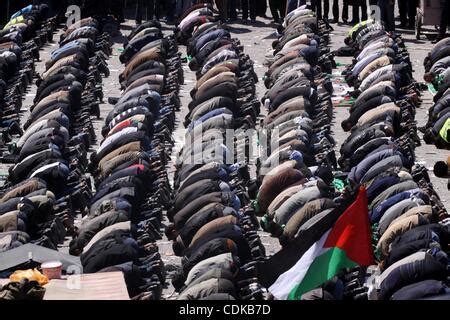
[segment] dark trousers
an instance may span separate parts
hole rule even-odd
[[[338,21],[339,19],[339,0],[333,0],[332,8],[332,12],[334,20]],[[330,9],[330,0],[324,0],[323,9],[324,10],[323,15],[324,18],[328,19],[328,17]]]
[[[256,15],[262,17],[264,17],[266,15],[267,7],[267,0],[257,0],[256,3],[257,4],[256,9]]]
[[[441,1],[441,4],[443,4],[443,10],[441,18],[440,29],[440,36],[443,37],[446,35],[447,29],[449,24],[450,12],[450,0]]]
[[[227,1],[225,0],[215,0],[216,5],[218,9],[220,17],[225,20],[229,19],[228,18],[228,12]]]
[[[272,14],[273,19],[277,22],[281,19],[281,20],[284,18],[286,10],[286,1],[282,0],[269,0],[270,9]]]
[[[322,18],[322,5],[321,0],[311,0],[311,2],[312,10],[316,12],[317,17],[320,19]]]
[[[124,15],[123,11],[124,7],[124,1],[122,0],[115,0],[110,2],[110,10],[111,14],[115,16],[119,21],[120,22],[124,22]]]
[[[360,16],[359,11],[361,7],[362,14],[361,15],[363,21],[368,19],[367,8],[367,0],[362,0],[358,1],[353,1],[354,5],[352,5],[352,22],[357,23],[360,21]],[[343,22],[348,21],[349,17],[348,15],[349,9],[349,0],[344,0],[344,2],[342,16]]]
[[[143,20],[152,20],[155,15],[155,19],[159,19],[159,0],[137,0],[136,14],[136,18],[135,18],[137,23],[141,23],[143,18],[145,19]]]
[[[165,0],[161,2],[161,6],[164,12],[165,16],[170,20],[174,19],[175,10],[176,6],[176,0]]]
[[[390,0],[378,0],[378,6],[380,7],[381,11],[381,20],[383,23],[385,27],[386,31],[395,31],[394,9],[394,3]]]
[[[228,6],[227,11],[228,9],[228,15],[229,19],[234,20],[237,18],[237,14],[236,9],[237,11],[237,5],[236,0],[228,0]]]
[[[255,19],[256,19],[257,14],[256,3],[257,5],[257,0],[242,0],[241,4],[242,6],[242,17],[244,20],[248,19],[249,15],[249,11],[250,13],[250,19],[254,20]]]
[[[356,23],[359,23],[360,21],[360,17],[359,13],[360,7],[361,9],[361,15],[362,21],[364,21],[368,19],[367,8],[367,0],[359,0],[357,5],[354,5],[353,8],[353,14],[352,21]]]
[[[348,20],[348,15],[349,5],[348,0],[343,0],[343,4],[342,19],[345,22],[349,21]]]
[[[401,24],[403,25],[407,25],[414,26],[415,22],[415,17],[417,12],[417,8],[418,4],[416,0],[399,0],[398,5],[399,5],[399,9]]]

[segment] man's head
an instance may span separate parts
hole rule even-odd
[[[427,83],[431,83],[432,82],[434,78],[433,73],[429,72],[428,72],[424,74],[424,79]]]
[[[435,163],[433,170],[435,176],[442,178],[448,177],[449,173],[449,170],[448,165],[446,162],[442,161],[439,161]]]
[[[351,130],[352,126],[351,122],[347,119],[346,119],[342,121],[341,125],[342,129],[346,132],[349,132]]]

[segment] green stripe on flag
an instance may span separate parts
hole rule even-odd
[[[294,287],[289,294],[288,299],[291,300],[299,300],[304,293],[317,288],[325,282],[339,273],[342,269],[355,267],[357,264],[348,258],[345,251],[337,247],[333,247],[314,259],[301,283]]]
[[[433,84],[429,83],[428,85],[428,89],[430,93],[434,96],[437,92],[437,91],[434,86]]]

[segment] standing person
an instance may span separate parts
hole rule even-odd
[[[162,10],[166,18],[168,23],[172,22],[174,20],[175,6],[176,8],[175,0],[164,0],[166,1],[162,1],[159,5],[159,9],[161,13],[161,9]]]
[[[155,0],[137,0],[136,11],[136,17],[135,15],[136,24],[138,25],[142,23],[142,19],[147,20],[152,20],[155,13],[154,9],[155,7]],[[160,13],[156,13],[157,17]]]
[[[338,23],[339,21],[339,0],[331,0],[333,1],[332,5],[332,9],[333,19],[329,22],[334,23]],[[324,0],[323,3],[324,11],[323,15],[324,19],[328,20],[329,16],[330,6],[330,0]]]
[[[228,8],[227,6],[228,13],[228,17],[230,21],[234,21],[237,20],[237,5],[236,0],[228,0]]]
[[[182,16],[191,5],[195,3],[191,0],[176,0],[175,14],[178,18]]]
[[[320,19],[322,19],[322,0],[311,0],[311,4],[312,10],[316,12],[317,17]]]
[[[349,7],[349,0],[343,0],[343,4],[342,19],[344,24],[348,24],[348,20],[349,16],[348,17]]]
[[[124,18],[124,12],[123,14],[124,6],[124,0],[114,0],[109,2],[110,10],[111,14],[117,19],[119,23],[123,23],[125,21]]]
[[[439,29],[440,31],[438,38],[438,41],[446,37],[447,29],[449,24],[450,14],[450,0],[441,0],[441,4],[443,7],[441,18],[440,27]]]
[[[242,18],[245,23],[248,19],[249,15],[250,12],[250,18],[252,23],[255,23],[256,21],[257,12],[256,7],[256,0],[243,0],[241,1],[242,9]]]
[[[215,0],[215,3],[219,12],[220,18],[224,21],[226,21],[228,18],[228,13],[227,0]]]
[[[361,7],[361,15],[362,21],[366,21],[368,19],[367,6],[367,0],[355,0],[353,6],[353,11],[352,24],[358,24],[360,21],[360,16],[359,11]]]
[[[282,0],[269,0],[269,2],[271,13],[275,23],[281,23],[283,20],[285,15],[286,9],[286,1]]]
[[[390,32],[395,31],[395,25],[394,12],[395,0],[378,0],[378,6],[380,7],[381,13],[381,20],[384,25],[386,31]]]
[[[400,20],[401,22],[399,26],[401,28],[414,29],[415,27],[415,19],[417,11],[418,1],[419,0],[399,0],[398,3],[400,16]]]
[[[263,17],[264,18],[268,18],[266,14],[267,8],[267,0],[258,0],[256,1],[257,7],[257,16]]]

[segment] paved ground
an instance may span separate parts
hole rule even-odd
[[[259,22],[255,25],[232,24],[228,25],[234,36],[239,39],[244,46],[246,52],[254,60],[254,67],[260,81],[267,68],[263,65],[266,55],[270,54],[271,43],[275,37],[273,26],[268,19],[258,18]],[[101,104],[101,118],[93,121],[100,138],[100,129],[104,122],[104,118],[112,107],[106,102],[108,97],[116,97],[120,95],[118,77],[123,68],[118,58],[122,45],[122,40],[119,36],[113,46],[113,53],[108,62],[111,75],[103,81],[103,89],[106,103]],[[429,41],[417,41],[411,31],[403,34],[407,43],[415,71],[414,76],[419,82],[423,76],[423,70],[422,61],[432,46]],[[437,150],[434,146],[423,145],[416,150],[417,161],[422,163],[428,168],[432,169],[435,161],[446,159],[450,152]],[[340,127],[340,122],[348,116],[348,108],[336,108],[333,130],[337,145],[337,149],[347,136]],[[158,242],[163,259],[170,273],[174,265],[179,265],[180,259],[174,256],[171,247],[171,242],[164,239]],[[189,93],[195,83],[194,73],[184,64],[185,83],[182,87],[181,94],[182,105],[186,106],[191,101]],[[448,210],[450,208],[450,198],[446,180],[435,178],[430,171],[434,186]],[[427,111],[431,104],[432,95],[426,91],[423,95],[423,103],[421,108],[417,110],[417,119],[419,126],[423,125],[427,118]],[[332,41],[331,46],[333,50],[342,46],[345,34],[350,27],[333,25],[335,29],[331,37]],[[269,256],[279,250],[279,242],[261,231],[262,242],[266,247]],[[57,42],[46,46],[41,53],[41,61],[36,64],[36,69],[40,74],[44,69],[44,62],[48,59],[50,52],[57,48]],[[36,92],[36,86],[33,85],[26,96],[23,105],[22,124],[27,116],[27,111],[31,105]],[[180,123],[174,134],[177,140],[175,150],[184,144],[182,138],[185,130]],[[122,31],[124,35],[128,34],[133,22],[128,20],[123,26]],[[334,80],[338,92],[340,88],[346,89],[340,85],[339,70],[336,70]],[[169,287],[164,291],[164,298],[174,298],[173,289]],[[265,91],[262,80],[257,85],[258,96],[261,97]],[[343,64],[349,63],[351,59],[337,57],[336,62]],[[184,119],[187,108],[182,108],[178,115],[178,120]],[[168,167],[169,176],[173,176],[173,167]],[[185,48],[180,46],[180,50],[185,57]],[[0,170],[5,170],[8,166],[1,165]],[[169,26],[165,32],[169,35],[171,31]],[[54,39],[59,39],[57,34]],[[177,154],[173,152],[173,157]]]

